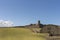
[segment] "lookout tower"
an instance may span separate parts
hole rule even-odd
[[[40,21],[41,20],[38,20],[38,24],[39,28],[42,28],[43,26]]]
[[[40,28],[40,20],[38,20],[38,25]]]

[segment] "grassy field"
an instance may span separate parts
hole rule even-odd
[[[45,40],[45,36],[47,35],[39,33],[34,33],[30,30],[26,28],[0,28],[0,40]]]

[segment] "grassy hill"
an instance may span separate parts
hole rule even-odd
[[[0,40],[45,40],[45,36],[47,35],[39,33],[34,33],[30,30],[26,28],[0,28]]]

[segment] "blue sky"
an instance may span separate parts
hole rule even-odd
[[[15,26],[16,25],[26,25],[32,23],[37,23],[38,20],[40,20],[42,24],[53,24],[60,25],[60,0],[0,0],[0,20],[8,20],[13,22]]]

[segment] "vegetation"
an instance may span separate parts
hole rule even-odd
[[[36,33],[32,32],[30,29],[24,28],[0,28],[0,40],[45,40],[45,38],[46,34]]]

